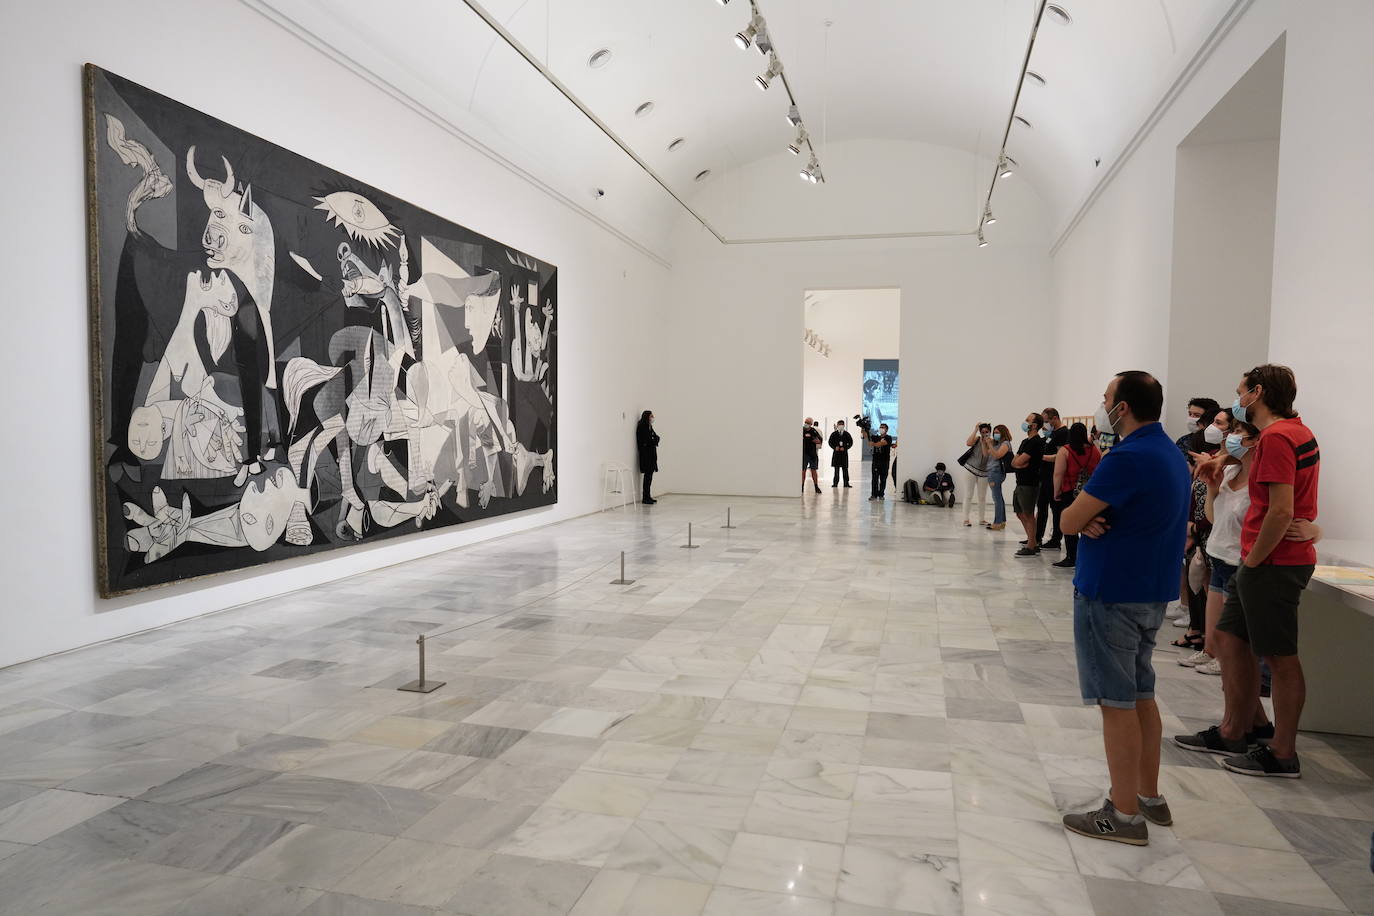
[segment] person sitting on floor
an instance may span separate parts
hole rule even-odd
[[[923,487],[924,498],[926,502],[943,507],[953,507],[956,501],[954,481],[946,471],[946,465],[942,462],[935,464],[935,469],[926,477]]]

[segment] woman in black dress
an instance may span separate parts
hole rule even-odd
[[[657,502],[650,496],[652,476],[658,470],[657,447],[662,438],[654,431],[652,423],[654,418],[652,410],[644,410],[636,428],[636,436],[640,469],[643,476],[642,502],[647,505],[652,505]]]

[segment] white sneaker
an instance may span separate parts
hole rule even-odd
[[[1188,606],[1176,602],[1175,604],[1167,608],[1166,615],[1172,620],[1176,620],[1180,618],[1187,618],[1190,613]]]
[[[1172,619],[1172,626],[1180,628],[1185,628],[1189,626],[1190,620],[1189,615],[1185,614],[1185,615]]]
[[[1199,650],[1185,657],[1178,659],[1178,665],[1186,667],[1195,667],[1206,663],[1212,659],[1206,652]]]
[[[1222,672],[1220,664],[1217,659],[1211,659],[1205,663],[1196,665],[1193,669],[1199,673],[1216,676],[1220,676]]]

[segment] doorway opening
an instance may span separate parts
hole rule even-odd
[[[1202,395],[1228,405],[1241,372],[1268,361],[1278,167],[1286,40],[1281,36],[1251,67],[1177,147],[1168,377],[1170,430],[1184,430],[1186,401]]]
[[[854,489],[873,489],[873,446],[857,418],[868,418],[873,436],[877,436],[880,424],[887,423],[889,437],[895,442],[900,434],[899,402],[900,290],[896,288],[811,290],[804,292],[803,376],[802,415],[813,420],[822,440],[817,455],[819,486],[843,488],[847,476]],[[886,453],[889,460],[883,490],[895,490],[896,448]],[[853,443],[849,450],[833,448],[844,440],[834,435],[841,420]],[[803,469],[803,493],[813,486],[812,477]],[[809,453],[803,448],[804,465]]]

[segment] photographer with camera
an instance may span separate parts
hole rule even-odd
[[[841,475],[843,475],[843,484],[845,488],[850,488],[849,475],[849,451],[853,445],[853,437],[845,428],[844,420],[839,420],[829,437],[828,444],[832,451],[831,464],[833,471],[832,489],[839,486]]]
[[[972,527],[971,514],[973,502],[977,499],[979,507],[979,527],[986,527],[986,510],[988,494],[988,470],[993,449],[991,422],[981,422],[976,424],[974,429],[966,441],[967,450],[959,459],[959,463],[968,474],[968,490],[964,505],[965,510],[964,527]]]
[[[816,494],[821,492],[818,481],[819,454],[818,450],[823,440],[819,432],[815,427],[813,419],[808,416],[804,421],[802,433],[803,460],[802,469],[802,490],[805,491],[806,477],[809,470]]]
[[[888,434],[888,427],[886,423],[881,423],[878,428],[877,435],[868,434],[867,440],[872,447],[872,492],[869,500],[884,499],[886,482],[890,468],[891,451],[893,447],[893,441]]]

